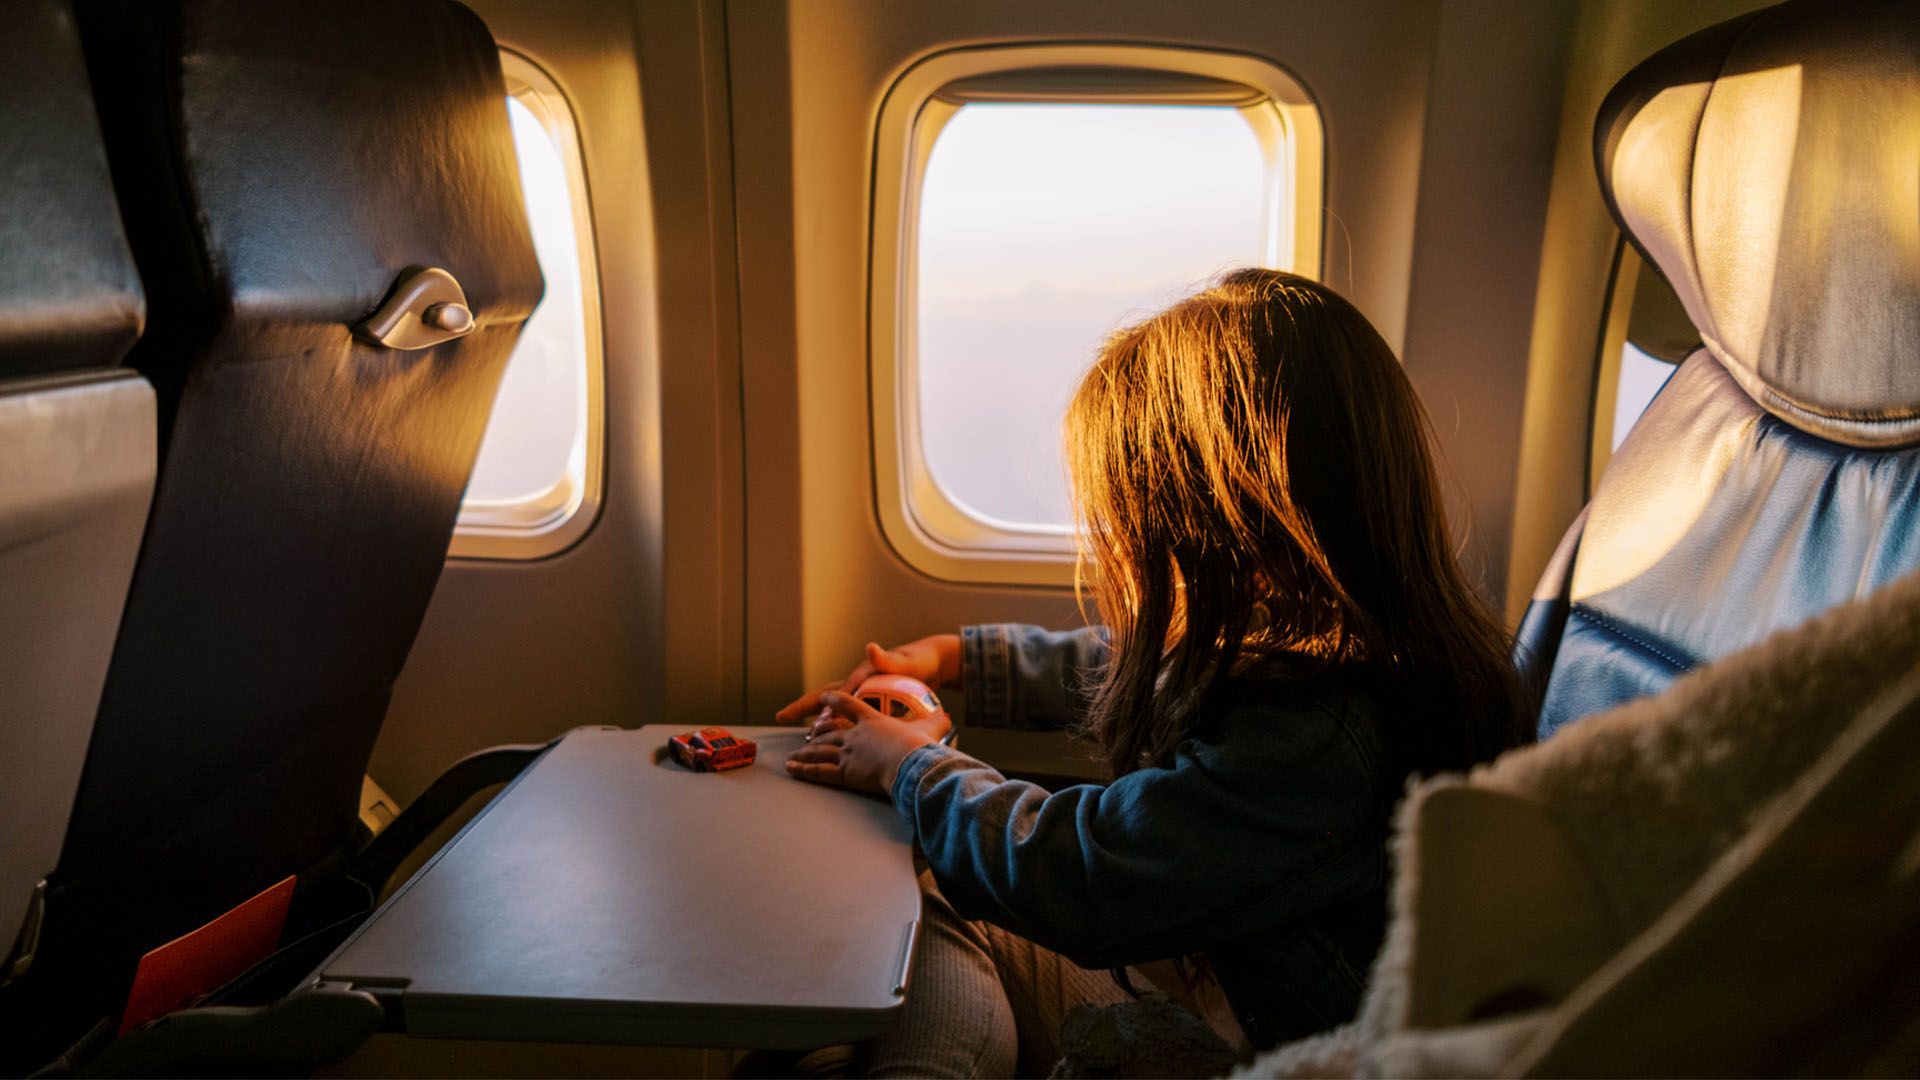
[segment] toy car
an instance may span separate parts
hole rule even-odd
[[[942,710],[942,705],[932,690],[920,681],[907,676],[888,674],[876,674],[863,681],[853,695],[863,703],[892,718],[916,720]]]
[[[669,737],[668,751],[682,765],[696,772],[724,771],[749,765],[757,758],[757,744],[752,740],[739,737],[723,728],[711,727]]]

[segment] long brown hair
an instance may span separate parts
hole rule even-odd
[[[1318,282],[1278,271],[1247,269],[1109,339],[1078,389],[1066,416],[1068,455],[1082,539],[1079,581],[1092,592],[1112,632],[1113,653],[1086,722],[1116,775],[1169,759],[1201,697],[1221,674],[1368,669],[1385,692],[1387,739],[1416,772],[1464,768],[1531,739],[1532,714],[1508,659],[1510,640],[1460,570],[1443,510],[1424,412],[1391,349],[1352,304]]]

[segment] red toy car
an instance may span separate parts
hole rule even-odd
[[[712,727],[669,737],[668,750],[677,762],[696,772],[713,771],[724,771],[752,764],[757,756],[757,744],[752,740],[735,736],[724,728]]]

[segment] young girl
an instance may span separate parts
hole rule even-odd
[[[812,740],[786,764],[797,777],[887,795],[913,828],[934,880],[913,985],[898,1028],[864,1050],[872,1073],[986,1075],[1051,1068],[1061,1019],[1071,1007],[1125,999],[1109,968],[1189,957],[1232,1006],[1207,1017],[1228,1041],[1259,1050],[1351,1019],[1384,928],[1389,812],[1411,774],[1464,769],[1529,740],[1533,721],[1508,660],[1508,639],[1457,566],[1418,401],[1390,349],[1354,307],[1322,284],[1277,271],[1246,270],[1110,339],[1076,393],[1065,426],[1082,541],[1080,566],[1109,628],[1056,634],[1022,626],[976,626],[884,651],[874,645],[849,679],[793,702],[778,717],[790,723],[818,716]],[[893,671],[963,691],[968,725],[1079,728],[1102,749],[1113,780],[1049,793],[939,744],[945,715],[916,724],[882,717],[847,694],[869,672]]]

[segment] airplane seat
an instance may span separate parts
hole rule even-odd
[[[38,937],[43,881],[54,869],[83,763],[153,488],[156,455],[154,403],[150,386],[120,362],[141,331],[145,301],[120,222],[73,17],[66,0],[20,0],[9,9],[7,34],[0,35],[0,67],[9,73],[9,105],[0,111],[0,986],[30,969]]]
[[[1625,75],[1600,108],[1594,149],[1605,199],[1625,235],[1672,286],[1704,342],[1672,376],[1610,462],[1586,511],[1563,543],[1521,628],[1519,664],[1545,682],[1540,735],[1630,699],[1658,692],[1682,673],[1920,569],[1920,131],[1920,24],[1907,0],[1793,0],[1704,30],[1657,53]]]
[[[192,931],[207,930],[155,971],[189,969],[201,982],[160,979],[141,1000],[150,1015],[179,1006],[277,942],[369,903],[364,891],[333,889],[364,837],[356,818],[362,781],[392,691],[435,586],[505,362],[543,287],[523,205],[497,47],[481,20],[451,0],[338,0],[322,5],[226,0],[79,0],[79,26],[134,257],[149,291],[148,331],[129,358],[159,393],[160,477],[58,867],[50,883],[41,961],[0,1010],[44,1062],[104,1019],[120,1018],[143,954]]]

